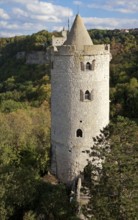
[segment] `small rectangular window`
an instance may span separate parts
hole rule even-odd
[[[85,93],[85,100],[91,100],[91,95],[89,91],[87,90]]]
[[[83,133],[81,129],[78,129],[76,132],[76,137],[83,137]]]
[[[81,89],[80,91],[80,101],[83,101],[84,99],[83,91]]]
[[[92,63],[92,70],[95,70],[95,60],[93,60]]]

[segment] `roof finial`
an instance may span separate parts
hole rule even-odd
[[[68,8],[68,33],[70,30],[70,13]]]
[[[78,4],[77,13],[79,16],[80,10],[80,5]]]
[[[70,21],[68,16],[68,32],[70,29]]]

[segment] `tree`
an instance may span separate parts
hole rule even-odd
[[[50,112],[47,103],[38,108],[29,110],[20,110],[7,114],[0,114],[0,172],[0,215],[3,220],[8,219],[20,210],[24,210],[27,207],[31,207],[33,204],[37,194],[38,188],[42,179],[41,175],[46,172],[49,164],[49,153],[50,143],[49,139],[50,135],[49,129],[50,125]]]
[[[98,159],[104,158],[104,161],[102,169],[95,168],[93,164],[90,160],[88,165],[85,169],[85,173],[86,179],[85,184],[90,190],[90,194],[91,198],[88,205],[84,209],[84,214],[86,215],[91,214],[93,220],[131,220],[136,220],[138,215],[137,207],[138,203],[137,199],[138,197],[138,187],[137,166],[137,162],[138,136],[138,129],[137,125],[133,122],[121,117],[115,123],[111,124],[109,128],[110,133],[110,149],[108,143],[109,136],[106,128],[103,132],[101,136],[96,138],[94,148],[97,153],[96,155],[100,158]],[[97,182],[95,178],[91,178],[93,173],[98,170],[99,174],[99,178]],[[93,149],[92,151],[89,156],[93,156]]]

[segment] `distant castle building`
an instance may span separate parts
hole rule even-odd
[[[62,36],[60,37],[55,37],[53,34],[52,39],[52,45],[56,47],[56,46],[60,46],[63,45],[67,38],[67,31],[63,29],[62,33],[61,31]]]
[[[93,137],[94,137],[100,134],[100,129],[103,129],[109,122],[109,73],[110,51],[109,45],[94,45],[86,29],[80,16],[78,14],[69,33],[66,40],[62,46],[53,47],[51,59],[51,78],[52,94],[51,101],[52,123],[51,137],[52,147],[52,170],[57,176],[61,182],[70,183],[77,178],[81,171],[83,170],[87,163],[88,155],[85,151],[90,149],[93,145]]]

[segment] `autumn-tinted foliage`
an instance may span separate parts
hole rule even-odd
[[[41,50],[46,51],[51,42],[51,38],[52,34],[44,30],[30,36],[24,36],[0,39],[0,173],[0,218],[3,220],[23,219],[24,220],[35,220],[39,218],[60,220],[75,220],[76,204],[69,203],[65,187],[62,185],[53,186],[44,182],[43,177],[49,168],[50,160],[50,98],[51,94],[50,75],[50,68],[48,64],[44,65],[27,65],[24,58],[20,60],[16,60],[16,54],[21,51],[28,52]],[[100,220],[104,219],[108,220],[130,220],[135,219],[136,213],[136,209],[135,190],[137,182],[135,171],[136,163],[136,154],[137,140],[136,125],[131,122],[126,121],[117,121],[112,128],[112,151],[104,165],[103,171],[106,175],[101,178],[99,185],[91,185],[91,194],[92,198],[89,211],[93,213],[93,220]],[[138,33],[136,30],[130,30],[128,34],[117,30],[90,30],[89,32],[95,44],[104,43],[110,43],[112,56],[110,76],[110,81],[111,119],[116,122],[117,115],[126,116],[137,122],[138,100]]]

